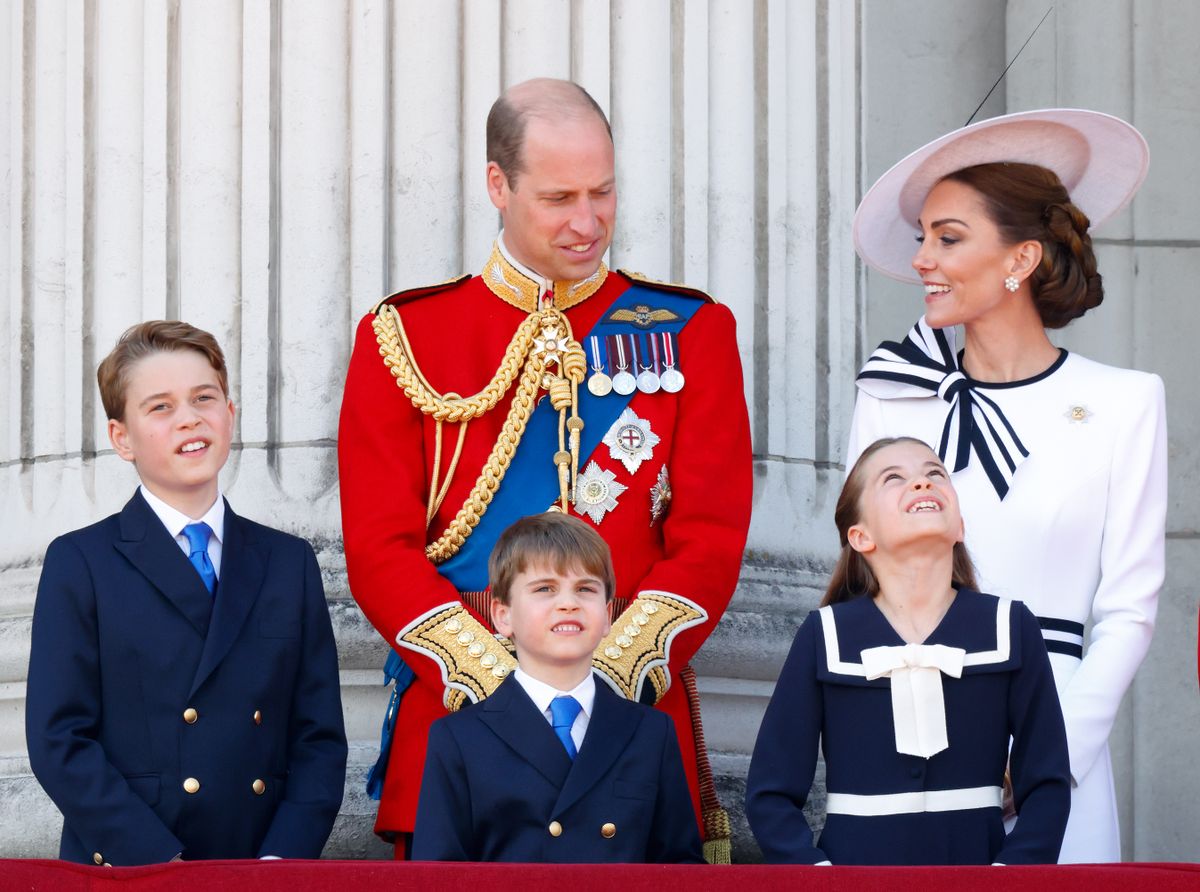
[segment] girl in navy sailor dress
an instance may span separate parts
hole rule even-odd
[[[903,438],[878,441],[865,450],[847,477],[835,514],[843,549],[821,609],[810,614],[797,633],[760,728],[747,781],[746,812],[766,862],[824,864],[988,864],[1055,863],[1070,809],[1069,761],[1063,719],[1044,642],[1037,621],[1023,604],[974,592],[974,574],[964,545],[962,520],[950,477],[934,452],[919,440]],[[819,744],[826,763],[827,819],[818,841],[802,813],[814,778]],[[1013,804],[1020,819],[1012,833],[1005,835],[1001,805],[1006,766],[1011,774]]]

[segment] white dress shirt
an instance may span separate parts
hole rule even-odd
[[[535,678],[518,667],[513,673],[515,678],[551,726],[553,722],[550,706],[551,700],[561,696],[570,696],[580,703],[581,708],[572,725],[571,736],[577,751],[581,748],[588,726],[595,699],[595,682],[593,674],[589,672],[587,676],[580,684],[570,691],[561,691]]]
[[[225,510],[225,503],[222,493],[218,492],[215,502],[200,518],[193,519],[169,505],[149,491],[144,484],[139,488],[142,495],[152,510],[175,540],[185,556],[190,555],[190,544],[182,529],[192,523],[202,522],[207,524],[212,531],[208,545],[208,554],[214,570],[216,578],[220,579]]]

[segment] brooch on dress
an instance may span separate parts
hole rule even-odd
[[[1088,419],[1096,414],[1082,404],[1074,404],[1069,406],[1063,414],[1071,424],[1082,423],[1086,423]]]

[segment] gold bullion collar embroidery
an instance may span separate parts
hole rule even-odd
[[[498,243],[494,243],[492,252],[484,267],[482,276],[489,290],[506,302],[528,313],[539,311],[539,285],[511,264],[501,251]],[[554,307],[559,310],[565,310],[580,303],[600,289],[607,277],[609,271],[603,261],[595,273],[585,279],[576,281],[560,281],[554,283]]]

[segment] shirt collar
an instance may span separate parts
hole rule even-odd
[[[560,691],[552,686],[533,677],[518,666],[513,674],[540,712],[546,713],[552,700],[560,696],[571,696],[578,701],[584,714],[590,718],[595,698],[595,682],[593,673],[589,672],[583,681],[570,691]]]
[[[548,291],[554,293],[554,282],[539,274],[517,260],[506,247],[503,229],[498,235],[496,241],[498,247],[505,260],[521,274],[538,285],[539,294],[543,294]]]
[[[211,528],[213,538],[223,543],[223,530],[225,514],[225,503],[223,495],[219,490],[213,505],[199,518],[193,519],[174,508],[152,493],[145,485],[141,484],[139,488],[140,493],[155,514],[173,537],[179,537],[186,525],[197,522],[204,522]]]

